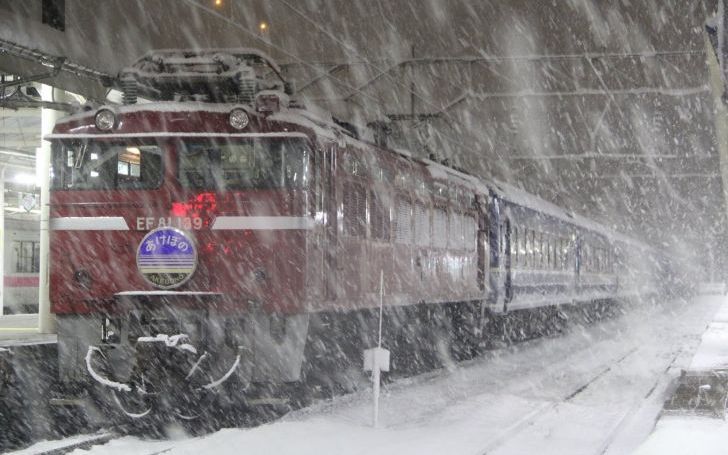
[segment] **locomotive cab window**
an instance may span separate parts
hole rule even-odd
[[[308,178],[308,161],[309,153],[305,141],[301,139],[266,138],[236,139],[229,140],[187,141],[181,143],[179,147],[179,181],[184,188],[216,190],[222,191],[229,190],[287,188],[301,188],[306,185]]]
[[[54,143],[52,155],[52,188],[58,189],[99,190],[128,189],[156,189],[162,184],[163,169],[161,148],[157,145],[138,143],[127,143],[92,141],[63,143]]]

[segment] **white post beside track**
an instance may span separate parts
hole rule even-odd
[[[378,428],[379,402],[381,377],[380,372],[389,372],[390,351],[381,347],[382,341],[383,302],[384,289],[383,280],[383,271],[380,271],[380,302],[379,315],[378,338],[378,344],[376,348],[368,349],[364,351],[364,367],[365,371],[372,370],[373,392],[373,426]]]

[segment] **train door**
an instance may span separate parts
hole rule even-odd
[[[502,256],[503,260],[500,262],[503,264],[504,272],[504,284],[505,290],[504,312],[507,308],[507,303],[513,300],[512,275],[512,256],[511,252],[513,251],[511,243],[512,241],[512,229],[510,219],[506,218],[504,219],[505,234],[504,251]]]
[[[325,147],[322,160],[323,172],[323,201],[322,205],[325,218],[324,263],[325,296],[327,301],[335,300],[337,296],[337,259],[338,237],[338,224],[336,194],[336,144],[332,143]]]
[[[489,267],[491,262],[490,253],[491,251],[489,237],[488,222],[487,217],[484,216],[484,221],[482,221],[485,225],[478,230],[477,237],[477,258],[478,262],[477,266],[478,270],[478,286],[479,290],[483,296],[487,295],[489,284]]]
[[[327,196],[325,192],[325,177],[326,172],[325,153],[324,148],[318,147],[313,152],[310,160],[312,172],[310,181],[309,196],[307,200],[308,214],[314,221],[314,228],[307,233],[307,252],[306,281],[305,285],[309,290],[308,294],[314,302],[320,303],[326,295],[326,231],[327,227],[324,222],[325,218],[325,203]]]
[[[574,274],[573,283],[573,293],[575,298],[579,291],[580,281],[580,277],[582,265],[581,260],[582,262],[582,238],[574,234],[572,237],[572,242],[574,258],[573,267]]]
[[[490,292],[490,267],[495,264],[494,259],[491,255],[491,251],[496,257],[497,245],[494,249],[491,244],[493,237],[492,232],[496,229],[496,225],[491,225],[488,214],[488,205],[486,201],[481,201],[478,196],[478,214],[477,251],[477,272],[478,288],[485,299]]]

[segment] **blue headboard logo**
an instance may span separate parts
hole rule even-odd
[[[144,278],[150,283],[156,287],[164,289],[176,288],[186,282],[194,273],[197,263],[197,249],[193,240],[190,235],[179,229],[168,227],[160,227],[150,232],[143,238],[138,247],[136,260],[138,269]]]

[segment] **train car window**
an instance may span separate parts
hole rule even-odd
[[[462,215],[455,212],[451,212],[450,215],[449,233],[449,237],[448,248],[456,250],[461,248],[463,243],[462,236]]]
[[[551,247],[550,236],[547,234],[544,235],[545,255],[545,268],[547,269],[551,269],[552,267],[552,252]]]
[[[476,237],[477,227],[477,222],[473,217],[469,216],[465,216],[463,224],[463,245],[466,251],[474,251],[477,247],[477,241]]]
[[[402,172],[397,172],[394,180],[396,188],[407,189],[408,189],[409,181],[406,174]]]
[[[439,182],[434,182],[433,185],[433,193],[434,197],[438,199],[443,200],[447,199],[448,195],[447,190],[447,185],[443,183]]]
[[[511,250],[511,265],[518,265],[519,263],[518,241],[519,237],[518,231],[519,231],[517,226],[514,226],[511,232],[511,240],[510,244]]]
[[[447,210],[440,208],[435,208],[433,214],[433,246],[436,248],[447,248]]]
[[[565,270],[573,269],[574,265],[576,251],[574,249],[572,254],[572,246],[571,242],[568,238],[564,240],[565,267],[564,265]]]
[[[362,152],[355,150],[347,150],[344,154],[342,166],[343,166],[344,170],[352,175],[359,176],[366,176],[367,167]]]
[[[527,267],[532,267],[532,255],[533,251],[531,230],[526,229],[525,232],[525,261],[524,265]]]
[[[403,197],[397,199],[397,207],[395,215],[395,242],[403,244],[408,244],[412,243],[412,219],[411,210],[412,210],[410,201]]]
[[[365,198],[366,194],[363,186],[357,183],[348,182],[344,182],[343,187],[343,226],[344,234],[355,237],[364,237],[366,233],[366,202]]]
[[[51,177],[53,189],[105,190],[124,189],[154,189],[161,186],[163,175],[163,165],[161,148],[155,144],[91,141],[83,142],[76,141],[71,143],[54,143],[52,151]]]
[[[498,252],[502,252],[501,253],[505,252],[505,227],[503,223],[499,223],[499,237]]]
[[[371,235],[373,239],[385,241],[390,241],[390,214],[388,197],[384,194],[379,194],[374,191],[370,192],[371,209],[370,213],[371,219]]]
[[[301,188],[307,184],[309,168],[308,163],[308,149],[305,140],[299,139],[264,138],[236,139],[221,141],[184,141],[179,146],[179,181],[184,188],[219,190],[220,191],[231,190],[285,188]]]
[[[525,265],[525,238],[527,233],[525,229],[521,227],[519,231],[518,246],[518,256],[519,254],[518,262],[519,266],[524,267]]]
[[[13,258],[15,266],[13,271],[16,273],[39,273],[40,253],[40,242],[36,241],[24,241],[13,241]]]

